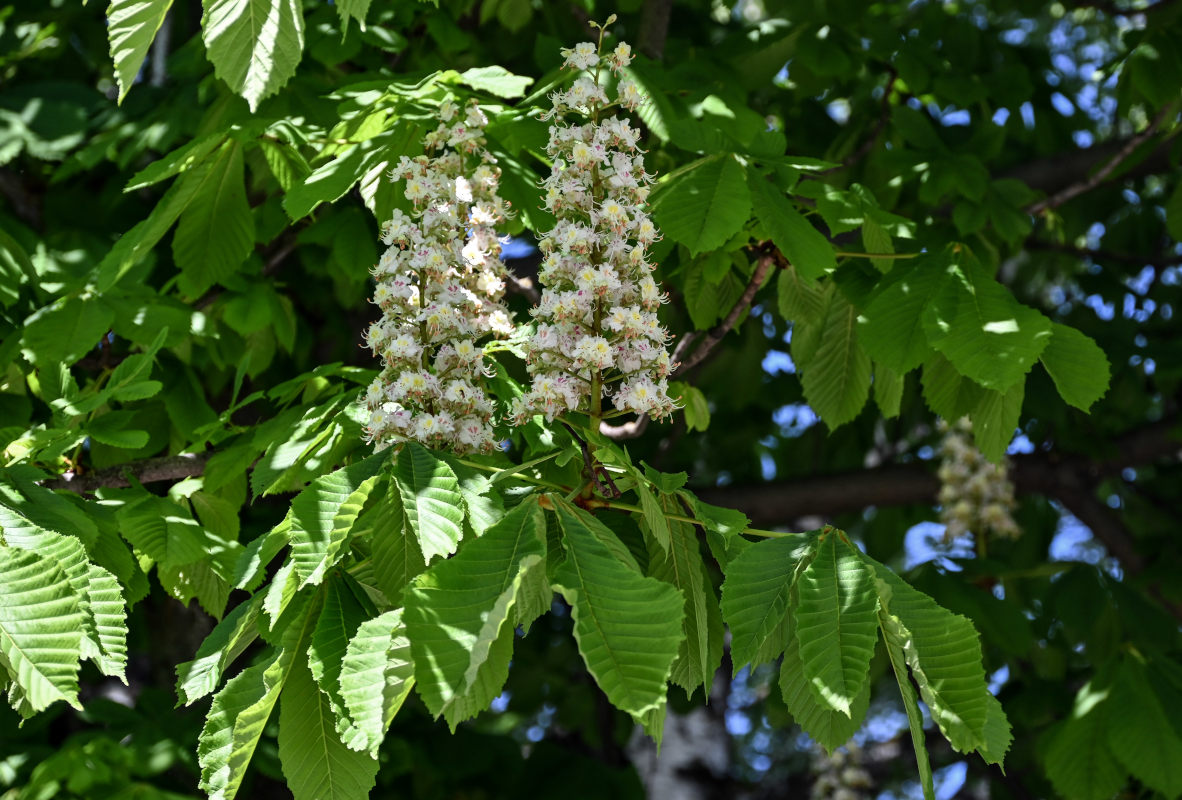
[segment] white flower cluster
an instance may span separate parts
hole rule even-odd
[[[364,399],[370,416],[365,432],[367,439],[383,446],[413,439],[431,447],[448,447],[458,452],[487,451],[495,446],[492,424],[495,406],[482,387],[486,369],[481,337],[512,332],[513,323],[501,301],[505,283],[495,226],[506,218],[507,206],[497,193],[500,172],[484,146],[483,130],[488,121],[474,101],[462,110],[449,100],[440,105],[438,127],[423,138],[428,155],[402,159],[390,177],[404,181],[405,196],[414,206],[410,216],[397,209],[382,228],[382,240],[388,247],[373,271],[377,284],[373,299],[384,315],[367,330],[366,343],[383,362],[382,372],[369,387]]]
[[[862,750],[851,741],[845,748],[834,751],[830,756],[818,752],[813,761],[812,772],[816,776],[810,792],[810,800],[866,800],[873,795],[874,786],[871,775],[862,765]]]
[[[645,252],[660,236],[644,209],[652,178],[645,173],[637,129],[620,117],[600,118],[611,104],[599,77],[605,63],[616,74],[633,59],[627,43],[603,57],[594,43],[584,43],[563,51],[567,67],[592,73],[578,77],[568,89],[552,94],[553,110],[546,115],[553,118],[547,150],[555,166],[544,184],[546,208],[558,218],[555,227],[538,244],[544,256],[538,276],[544,287],[539,305],[532,312],[537,322],[536,334],[525,348],[532,382],[526,394],[516,399],[510,412],[519,423],[538,413],[550,419],[569,410],[598,414],[603,393],[610,397],[616,409],[656,417],[671,414],[675,406],[667,393],[667,378],[672,367],[666,347],[670,336],[658,320],[656,311],[666,299],[654,279]],[[620,79],[616,88],[616,104],[634,110],[642,96],[633,82]],[[567,124],[567,114],[583,118],[582,124]]]
[[[944,434],[940,450],[941,462],[938,474],[942,484],[938,499],[942,506],[941,521],[946,525],[945,538],[950,540],[970,531],[982,536],[987,531],[1006,538],[1017,538],[1021,531],[1010,514],[1015,505],[1013,484],[1009,480],[1007,463],[993,464],[972,444],[972,429],[969,420],[965,418],[952,425],[940,420],[940,429]]]

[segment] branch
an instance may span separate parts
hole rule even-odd
[[[1026,208],[1026,212],[1036,215],[1048,209],[1057,208],[1070,200],[1095,188],[1107,180],[1110,175],[1136,150],[1156,133],[1158,129],[1175,111],[1175,106],[1171,103],[1162,108],[1147,127],[1140,133],[1128,139],[1102,167],[1086,179],[1072,184],[1047,198],[1032,204]]]
[[[1096,261],[1107,261],[1128,264],[1136,266],[1150,266],[1158,270],[1163,268],[1182,264],[1182,255],[1171,255],[1159,254],[1155,256],[1144,256],[1133,253],[1124,253],[1105,250],[1084,248],[1071,245],[1048,242],[1032,238],[1025,243],[1026,249],[1056,252],[1062,253]]]
[[[659,61],[663,59],[664,49],[667,37],[673,0],[646,0],[641,15],[637,40],[637,46],[639,51],[653,60]]]
[[[891,111],[890,97],[898,76],[894,66],[888,65],[887,68],[889,76],[881,102],[880,114],[870,134],[862,143],[856,151],[845,158],[839,165],[814,173],[808,177],[827,175],[848,168],[865,158],[878,142],[890,119]]]
[[[43,482],[41,486],[51,489],[65,489],[82,494],[92,494],[100,488],[116,488],[132,486],[132,478],[139,483],[149,483],[178,480],[202,475],[209,455],[203,453],[165,456],[128,464],[117,465],[81,475],[68,472],[58,478]]]
[[[688,352],[696,335],[692,332],[687,334],[679,341],[672,358],[674,365],[672,375],[676,376],[688,372],[705,360],[748,309],[770,270],[777,260],[778,252],[766,253],[759,258],[748,284],[730,311],[722,321],[707,332],[705,337],[684,361],[678,363],[684,352]],[[616,441],[639,437],[647,427],[649,420],[648,415],[640,415],[637,419],[621,425],[600,424],[600,432]]]
[[[1092,532],[1133,575],[1147,566],[1116,516],[1096,498],[1095,489],[1100,480],[1118,475],[1123,469],[1179,457],[1182,445],[1174,436],[1177,419],[1170,418],[1127,433],[1114,442],[1109,456],[1097,459],[1080,456],[1060,457],[1056,454],[1034,453],[1012,457],[1012,477],[1017,493],[1042,495],[1055,499],[1091,528]],[[799,518],[816,515],[827,517],[841,513],[860,511],[868,507],[936,503],[940,482],[926,465],[908,464],[745,486],[700,489],[697,494],[707,502],[738,508],[748,515],[756,527],[791,524]]]

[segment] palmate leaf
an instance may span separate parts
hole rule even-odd
[[[846,743],[860,728],[868,709],[870,693],[870,681],[864,681],[860,690],[851,703],[848,714],[838,711],[819,702],[805,675],[800,656],[799,640],[794,631],[790,631],[780,670],[779,684],[785,704],[797,724],[815,741],[831,753],[838,747]]]
[[[288,624],[270,656],[237,674],[215,695],[198,742],[198,761],[201,768],[200,788],[207,793],[209,800],[232,800],[236,795],[258,742],[296,662],[303,660],[313,620],[319,608],[318,602],[302,606],[302,615]]]
[[[173,0],[112,0],[107,12],[109,47],[111,56],[115,66],[115,75],[119,87],[118,102],[121,103],[135,81],[147,52],[171,5]]]
[[[873,571],[841,533],[830,530],[821,534],[815,556],[797,579],[798,602],[792,612],[803,675],[818,701],[830,708],[852,717],[852,705],[866,686],[877,635],[876,596]]]
[[[1094,679],[1080,689],[1075,699],[1073,712],[1050,736],[1045,749],[1045,767],[1047,776],[1060,795],[1075,800],[1110,800],[1127,782],[1127,771],[1116,761],[1109,746],[1110,717],[1114,710],[1123,715],[1127,709],[1116,709],[1109,700],[1110,687],[1099,687]]]
[[[396,609],[362,623],[347,647],[340,672],[340,690],[348,715],[348,721],[341,739],[352,749],[368,751],[376,759],[378,749],[391,722],[414,685],[414,668],[405,626],[402,621],[403,609]]]
[[[789,606],[789,593],[798,564],[807,557],[812,544],[805,536],[793,535],[761,541],[747,548],[728,565],[722,589],[721,612],[731,632],[731,649],[734,672],[749,664],[756,666],[765,661],[760,658],[761,652],[767,661],[774,660],[786,642],[777,640],[778,647],[765,647],[766,642],[782,629]]]
[[[683,638],[670,679],[691,694],[701,685],[708,696],[714,676],[722,658],[723,625],[717,599],[705,568],[694,527],[684,521],[668,520],[671,542],[668,553],[662,552],[649,541],[649,571],[651,575],[675,586],[681,591],[684,601]],[[671,512],[681,513],[681,507],[675,496],[665,494],[661,498],[661,507]]]
[[[966,752],[988,747],[986,725],[990,710],[989,695],[982,665],[981,647],[976,630],[968,619],[942,608],[929,597],[915,589],[881,565],[875,563],[880,607],[889,607],[889,616],[898,629],[904,654],[923,698],[939,728],[955,749]]]
[[[23,700],[16,707],[25,717],[42,710],[61,699],[79,710],[77,678],[79,667],[83,615],[77,597],[61,567],[51,558],[11,547],[0,546],[0,665],[17,688]]]
[[[639,719],[664,704],[668,679],[683,636],[684,597],[673,586],[653,578],[646,578],[615,557],[588,526],[588,513],[552,496],[562,531],[567,556],[554,575],[554,587],[571,606],[576,640],[587,668],[613,705]]]
[[[394,470],[394,476],[410,528],[418,539],[426,563],[436,556],[446,556],[454,553],[463,534],[464,505],[456,475],[446,463],[415,442],[408,442],[398,457]]]
[[[202,34],[209,60],[213,63],[216,76],[225,81],[233,91],[246,99],[252,112],[256,110],[261,100],[282,88],[293,75],[301,59],[304,42],[304,25],[302,4],[297,0],[211,0],[203,4]]]
[[[292,563],[302,585],[316,585],[322,581],[328,568],[344,555],[344,545],[352,527],[378,481],[380,471],[387,462],[388,455],[380,453],[316,479],[292,501],[292,521],[289,533]]]
[[[297,658],[282,694],[279,718],[278,753],[287,785],[296,800],[365,800],[374,785],[379,764],[376,757],[348,748],[337,735],[335,717],[328,697],[317,686],[306,662]]]
[[[546,560],[545,519],[537,500],[527,499],[477,539],[469,540],[455,557],[439,562],[415,580],[404,592],[404,619],[411,646],[418,692],[434,716],[444,715],[451,728],[480,712],[500,693],[507,676],[516,620],[514,609],[525,575]]]

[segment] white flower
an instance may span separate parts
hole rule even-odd
[[[532,313],[539,325],[527,346],[527,365],[533,377],[529,390],[513,404],[512,417],[520,423],[539,413],[551,419],[567,411],[591,412],[613,385],[608,397],[617,409],[663,417],[673,410],[665,379],[671,367],[665,346],[668,335],[654,313],[665,297],[651,275],[653,267],[646,258],[646,248],[661,237],[644,210],[650,176],[645,173],[638,132],[626,119],[605,116],[609,98],[593,77],[578,77],[567,91],[553,94],[553,111],[544,116],[553,120],[546,150],[555,166],[543,186],[546,207],[558,218],[554,228],[538,242],[544,258],[538,274],[544,290]],[[599,55],[590,44],[563,51],[568,66],[584,70],[599,63]],[[634,107],[641,100],[637,85],[621,80],[617,101]],[[631,48],[622,43],[604,60],[615,71],[631,61]],[[570,120],[567,115],[595,118]]]
[[[941,463],[937,474],[942,483],[938,498],[942,507],[941,520],[946,526],[945,538],[949,540],[968,531],[980,537],[989,533],[1006,538],[1015,538],[1021,533],[1011,514],[1015,504],[1013,486],[1008,477],[1008,467],[1005,461],[999,464],[990,463],[972,443],[972,428],[967,418],[950,425],[942,420],[940,426],[944,434],[940,449]]]
[[[385,366],[363,397],[369,413],[364,436],[382,448],[411,438],[431,447],[449,447],[462,453],[496,447],[492,429],[493,404],[482,388],[486,369],[480,340],[492,334],[507,334],[513,324],[500,302],[504,286],[496,228],[504,219],[506,204],[496,195],[500,175],[490,154],[484,148],[485,115],[474,102],[462,110],[448,99],[439,106],[439,126],[423,138],[428,155],[400,159],[390,177],[403,181],[404,196],[415,205],[412,215],[396,210],[382,228],[382,241],[389,246],[375,267],[374,302],[382,309],[383,317],[366,331],[366,341]]]

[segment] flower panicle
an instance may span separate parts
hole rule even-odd
[[[496,228],[508,214],[508,205],[498,196],[499,170],[485,147],[484,129],[488,121],[475,101],[461,107],[447,99],[439,106],[437,127],[423,137],[425,156],[403,157],[391,171],[391,179],[401,182],[411,211],[395,210],[381,228],[381,240],[387,247],[373,270],[376,283],[373,299],[383,314],[366,332],[366,344],[384,364],[363,398],[369,416],[364,435],[383,447],[411,440],[464,453],[494,449],[493,423],[496,407],[483,386],[490,369],[480,340],[510,333],[514,326],[502,302],[505,280]]]

